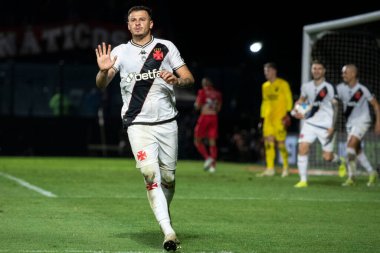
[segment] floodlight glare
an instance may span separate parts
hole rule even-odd
[[[260,51],[262,47],[262,43],[260,42],[257,42],[253,43],[250,47],[250,51],[254,53],[256,53]]]

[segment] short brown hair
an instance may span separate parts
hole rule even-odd
[[[264,68],[271,68],[276,70],[277,72],[277,67],[276,63],[272,62],[269,62],[264,64]]]
[[[146,6],[140,5],[138,6],[134,6],[129,9],[127,14],[125,18],[126,20],[126,22],[128,22],[128,18],[131,13],[135,11],[146,11],[148,14],[151,20],[152,19],[153,19],[152,13],[152,9]]]
[[[324,69],[325,67],[324,63],[319,60],[316,59],[312,61],[312,65],[315,64],[322,65]]]

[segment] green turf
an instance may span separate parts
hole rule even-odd
[[[264,252],[380,252],[379,242],[380,226],[380,185],[370,188],[365,185],[367,178],[362,176],[355,187],[344,188],[340,186],[342,179],[332,176],[310,176],[309,187],[304,189],[296,189],[292,186],[298,181],[298,174],[283,179],[278,175],[272,178],[256,178],[254,172],[247,170],[248,164],[219,163],[216,175],[202,171],[202,161],[179,161],[177,172],[177,187],[171,210],[174,226],[182,243],[181,252]],[[55,199],[26,188],[4,176],[0,176],[0,252],[75,252],[79,253],[102,252],[162,252],[162,235],[147,201],[143,179],[132,160],[125,159],[0,157],[0,172],[16,177],[58,195]]]

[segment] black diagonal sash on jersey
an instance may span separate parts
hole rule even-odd
[[[127,110],[123,118],[123,124],[124,128],[127,128],[141,111],[144,103],[147,97],[147,95],[155,79],[151,78],[152,79],[142,80],[136,81],[132,92],[132,96]],[[154,69],[159,70],[163,60],[169,51],[167,47],[161,43],[157,43],[153,48],[146,60],[140,72],[141,74],[146,73],[149,71],[153,71]]]
[[[344,113],[345,118],[348,119],[352,112],[352,111],[357,103],[362,97],[363,95],[363,91],[359,88],[353,95],[349,101],[347,105],[346,109]]]
[[[310,112],[307,116],[307,118],[309,118],[313,117],[314,114],[318,111],[320,107],[320,103],[326,96],[328,92],[327,88],[325,85],[319,92],[314,101],[314,104]],[[318,103],[315,103],[316,102]]]

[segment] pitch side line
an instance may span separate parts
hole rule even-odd
[[[120,251],[94,250],[76,250],[74,249],[70,250],[71,249],[67,250],[21,250],[17,252],[24,253],[63,253],[61,252],[68,253],[142,253],[146,252],[159,253],[163,252],[163,250],[155,251]],[[234,253],[231,251],[216,251],[218,252],[210,251],[204,251],[204,253]],[[0,249],[0,252],[5,252],[10,253],[15,251],[8,250],[4,250]]]
[[[74,250],[76,249],[70,250],[71,249],[67,250],[20,250],[17,252],[24,253],[144,253],[141,251],[119,251],[95,250]],[[10,253],[14,251],[9,250],[0,250],[0,252],[8,252]],[[161,251],[152,251],[152,253],[157,252],[163,252]]]
[[[8,174],[1,172],[0,171],[0,176],[7,178],[16,182],[22,186],[34,191],[35,191],[47,197],[57,197],[56,195],[51,192],[45,190],[39,187],[33,185],[23,180]]]

